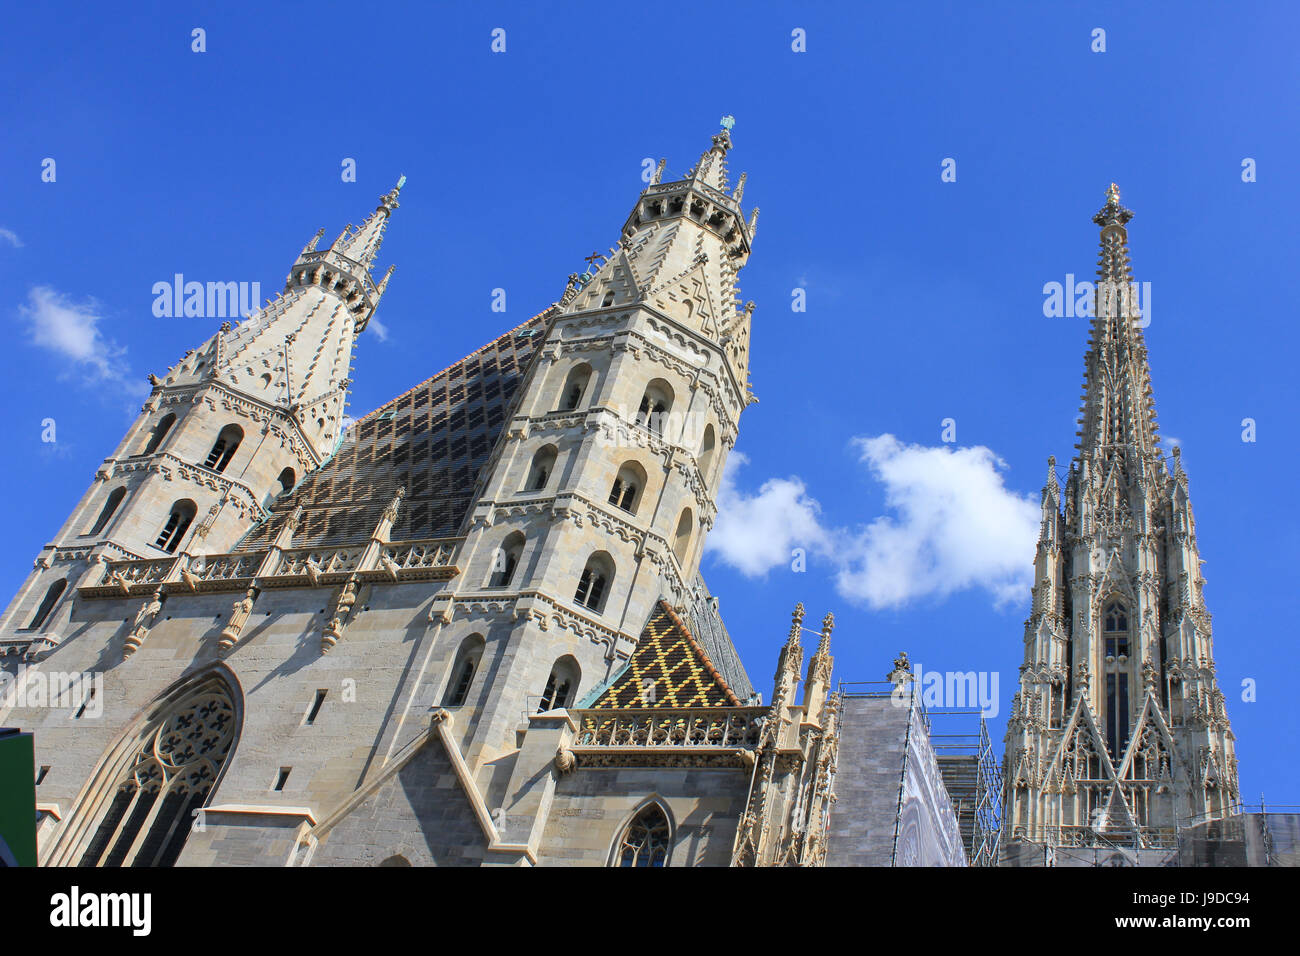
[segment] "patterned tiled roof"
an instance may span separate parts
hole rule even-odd
[[[584,709],[670,708],[738,706],[742,703],[683,621],[666,601],[660,600],[651,614],[635,650],[622,670],[595,692],[594,698],[584,704]]]
[[[333,546],[365,542],[400,485],[406,488],[405,498],[390,536],[392,540],[456,536],[470,506],[483,469],[498,440],[518,389],[553,312],[549,308],[362,418],[348,431],[335,456],[273,505],[271,517],[248,533],[239,550],[266,548],[288,512],[301,503],[304,516],[292,540],[295,547]]]

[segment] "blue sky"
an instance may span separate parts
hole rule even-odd
[[[154,317],[152,285],[180,273],[199,280],[257,281],[273,296],[302,244],[322,225],[328,239],[367,214],[400,173],[410,177],[379,260],[398,269],[378,314],[388,339],[367,332],[358,350],[351,414],[361,415],[553,302],[590,251],[609,248],[641,188],[642,159],[667,157],[669,178],[692,166],[724,113],[736,116],[731,172],[749,171],[746,201],[763,209],[741,292],[755,303],[751,372],[760,403],[746,411],[726,499],[772,542],[810,548],[806,572],[745,552],[744,528],[722,528],[704,568],[756,684],[766,692],[794,602],[835,614],[838,677],[879,681],[902,648],[927,669],[993,671],[1000,675],[998,738],[1021,659],[1027,592],[1010,599],[1033,556],[1016,538],[1029,500],[1035,512],[1049,453],[1065,464],[1072,452],[1087,321],[1043,316],[1043,284],[1093,274],[1098,231],[1090,221],[1112,179],[1123,188],[1136,278],[1153,284],[1148,342],[1162,432],[1181,440],[1196,513],[1222,686],[1237,737],[1244,799],[1300,804],[1300,771],[1292,760],[1296,730],[1291,568],[1300,538],[1295,510],[1282,501],[1296,474],[1296,346],[1297,176],[1295,9],[1287,5],[906,4],[887,7],[774,4],[423,4],[407,8],[317,3],[262,10],[235,4],[174,4],[105,16],[97,4],[9,9],[0,36],[0,182],[0,317],[10,332],[0,357],[9,427],[0,476],[0,583],[12,594],[138,409],[147,372],[161,372],[212,332],[212,320]],[[898,545],[920,569],[910,582],[838,578],[837,569],[885,542]],[[990,506],[992,544],[954,549],[947,518],[980,500]],[[43,302],[82,317],[55,337],[32,324]],[[491,312],[493,288],[507,290],[507,314]],[[358,182],[340,181],[343,158],[357,160]],[[206,53],[191,52],[192,28],[206,29]],[[492,29],[506,30],[506,53],[490,51]],[[55,158],[57,182],[41,182],[43,158]],[[44,418],[57,421],[57,442],[40,441]],[[806,288],[807,311],[791,311],[793,288]],[[956,160],[956,182],[940,182],[943,159]],[[1245,417],[1257,421],[1257,442],[1240,440]],[[943,419],[955,420],[956,443],[941,442]],[[806,30],[806,53],[791,50],[793,29]],[[1091,51],[1093,29],[1106,30],[1106,52]],[[1256,701],[1241,701],[1242,680],[1257,681]],[[1244,159],[1256,160],[1257,182],[1242,182]]]

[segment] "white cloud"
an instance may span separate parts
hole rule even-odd
[[[1005,488],[1002,471],[1006,466],[989,448],[907,445],[888,434],[853,441],[872,477],[884,487],[886,513],[855,529],[828,527],[821,523],[821,508],[798,476],[767,480],[753,496],[738,489],[735,472],[747,462],[743,455],[733,455],[724,474],[718,498],[719,515],[706,549],[745,575],[754,578],[791,561],[791,550],[797,546],[834,567],[838,592],[846,598],[877,608],[902,606],[922,597],[942,598],[954,592],[976,588],[986,590],[998,605],[1027,599],[1032,581],[1032,564],[1040,517],[1037,501]]]
[[[829,548],[830,538],[819,522],[820,506],[808,496],[804,484],[800,478],[770,479],[763,484],[756,495],[747,495],[738,489],[735,478],[737,471],[749,461],[742,453],[731,454],[724,470],[717,501],[718,513],[715,524],[706,541],[706,550],[749,577],[762,576],[775,567],[792,562],[792,550],[797,547],[823,553]]]
[[[389,331],[386,326],[379,321],[376,317],[372,316],[368,321],[367,326],[376,336],[381,343],[389,340]]]
[[[979,588],[990,593],[999,605],[1027,598],[1032,581],[1032,564],[1041,514],[1037,501],[1005,488],[1002,472],[1006,465],[989,448],[908,445],[888,434],[853,441],[873,477],[884,486],[886,507],[894,514],[877,518],[853,535],[837,577],[839,593],[875,607],[897,607],[924,596],[943,597],[960,590]]]
[[[106,339],[97,327],[102,319],[99,305],[93,299],[77,304],[59,291],[43,286],[30,289],[28,304],[18,306],[19,314],[27,321],[30,338],[33,344],[47,349],[71,363],[71,368],[82,370],[90,384],[107,383],[118,385],[132,395],[145,395],[148,391],[146,385],[129,381],[129,368],[125,361],[126,349]]]
[[[15,248],[22,248],[24,244],[17,235],[16,233],[9,229],[0,226],[0,239],[6,242]]]

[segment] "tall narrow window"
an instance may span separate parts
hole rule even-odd
[[[1106,605],[1103,615],[1103,622],[1106,677],[1106,714],[1105,718],[1107,743],[1113,759],[1118,763],[1127,747],[1129,732],[1129,675],[1127,671],[1130,649],[1128,616],[1126,607],[1120,601],[1112,601]]]
[[[514,532],[505,539],[500,546],[493,553],[493,566],[487,586],[494,588],[503,588],[511,585],[525,542],[522,532]]]
[[[552,445],[545,445],[534,454],[523,491],[543,491],[547,488],[554,470],[557,458],[557,448]]]
[[[669,822],[664,810],[656,803],[650,803],[628,824],[621,838],[616,857],[616,865],[623,867],[662,867],[666,865],[671,833]]]
[[[572,704],[579,679],[580,673],[577,663],[571,656],[566,655],[557,661],[549,674],[538,709],[539,713],[568,707]]]
[[[713,426],[710,424],[706,426],[699,459],[699,466],[701,478],[707,484],[711,478],[716,448],[715,432]]]
[[[613,573],[613,562],[606,552],[599,552],[588,560],[580,576],[574,599],[578,605],[599,613],[603,611]]]
[[[561,411],[569,411],[578,409],[581,405],[591,378],[592,370],[590,365],[583,363],[576,366],[568,373],[561,394],[559,407]]]
[[[314,724],[320,712],[327,695],[327,689],[318,689],[315,694],[312,704],[308,712],[304,723],[309,726]]]
[[[287,467],[282,470],[277,479],[276,486],[274,490],[277,496],[282,495],[292,490],[296,483],[296,474],[293,468]]]
[[[43,625],[58,602],[67,586],[67,578],[53,582],[49,587],[36,611],[28,625],[27,629],[32,630],[39,628]]]
[[[693,515],[690,508],[684,508],[679,518],[674,537],[673,550],[679,565],[684,568],[689,550],[694,527]]]
[[[656,435],[662,435],[666,421],[673,405],[673,391],[664,379],[655,379],[648,385],[639,405],[636,422]]]
[[[140,454],[147,455],[152,454],[158,451],[164,439],[177,419],[175,414],[169,413],[160,420],[151,432],[146,444]]]
[[[445,695],[445,706],[461,706],[466,703],[484,649],[485,643],[482,636],[475,634],[466,638],[460,646],[451,673],[451,679]]]
[[[125,487],[120,487],[113,490],[109,495],[96,521],[88,533],[92,535],[96,535],[102,532],[114,514],[124,498],[126,493]]]
[[[196,507],[193,501],[186,499],[173,504],[168,518],[161,532],[155,542],[155,547],[170,553],[174,553],[188,530],[196,513]]]
[[[244,431],[237,425],[231,424],[223,428],[204,462],[204,466],[218,472],[223,472],[230,462],[242,441]]]

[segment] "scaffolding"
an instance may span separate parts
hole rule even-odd
[[[972,866],[997,866],[1001,822],[1002,775],[1000,763],[995,754],[985,718],[979,707],[927,710],[922,706],[921,711],[945,785],[957,816],[968,858]]]
[[[957,820],[968,862],[972,866],[997,866],[1001,831],[1002,779],[1001,764],[995,753],[985,718],[979,707],[958,707],[928,710],[919,691],[913,690],[913,705],[921,717]],[[841,682],[838,689],[846,697],[889,698],[899,692],[892,682]]]

